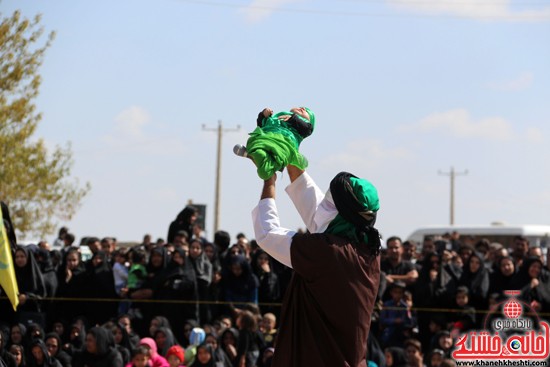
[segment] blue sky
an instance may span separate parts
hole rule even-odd
[[[41,69],[43,83],[36,105],[44,115],[37,134],[51,146],[71,142],[74,155],[73,176],[93,187],[73,221],[64,222],[76,236],[113,236],[126,241],[139,241],[145,233],[165,238],[169,224],[188,201],[207,205],[207,236],[212,239],[216,156],[216,134],[201,127],[216,128],[219,119],[227,129],[242,126],[239,132],[227,132],[223,138],[221,209],[220,226],[234,236],[240,231],[253,238],[250,212],[258,200],[262,185],[250,161],[233,156],[232,145],[246,142],[248,132],[254,130],[256,114],[267,105],[278,111],[305,104],[316,112],[317,125],[314,134],[302,143],[301,150],[310,161],[309,172],[324,190],[333,176],[344,169],[372,181],[379,189],[382,204],[377,225],[384,236],[408,236],[417,226],[449,223],[449,178],[437,174],[452,167],[468,175],[456,177],[456,224],[488,224],[496,220],[512,224],[550,224],[550,18],[550,0],[509,1],[503,0],[262,0],[55,1],[3,0],[0,5],[3,17],[19,8],[27,18],[41,12],[45,29],[58,33]],[[289,180],[285,173],[278,178],[281,223],[289,228],[303,227],[284,192]]]

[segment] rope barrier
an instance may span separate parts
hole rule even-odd
[[[119,298],[112,299],[108,298],[82,298],[60,297],[44,297],[39,299],[40,301],[65,302],[102,302],[117,303],[121,302],[142,303],[171,304],[183,304],[206,305],[228,305],[252,303],[254,302],[245,302],[235,301],[231,302],[227,301],[186,300],[171,300],[149,299],[141,299]],[[442,308],[416,307],[412,307],[409,311],[432,313],[460,313],[465,311],[464,309]],[[497,311],[472,309],[466,311],[470,313],[481,314],[501,313]],[[375,310],[396,310],[400,311],[407,310],[402,307],[380,307],[375,305]],[[254,304],[261,306],[281,307],[282,303],[259,302]],[[550,317],[550,313],[547,312],[535,314],[541,317]],[[532,312],[525,312],[526,315],[536,315]],[[7,297],[1,296],[0,300],[7,300]]]

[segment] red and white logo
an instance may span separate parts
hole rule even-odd
[[[513,297],[519,294],[519,291],[504,291],[507,295],[512,297],[498,305],[502,310],[503,318],[496,317],[495,312],[488,314],[485,320],[485,330],[469,332],[460,336],[456,344],[456,349],[452,352],[452,357],[457,360],[543,360],[548,358],[550,354],[550,326],[548,322],[540,320],[538,316],[531,306],[524,302]],[[529,317],[523,318],[524,307],[529,310]]]

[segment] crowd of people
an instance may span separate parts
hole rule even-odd
[[[0,298],[0,366],[138,366],[198,366],[237,367],[268,366],[276,347],[277,325],[282,298],[292,275],[292,270],[274,260],[253,241],[241,233],[234,239],[225,231],[216,232],[212,242],[204,237],[202,229],[196,222],[198,211],[188,205],[170,225],[166,241],[146,235],[141,244],[131,247],[120,246],[114,238],[85,238],[75,247],[75,236],[64,227],[51,247],[45,240],[35,245],[17,246],[14,257],[14,266],[20,294],[16,313],[5,296]],[[487,317],[506,300],[505,290],[519,290],[517,298],[545,320],[550,312],[550,282],[549,263],[540,249],[519,236],[509,244],[492,243],[486,240],[452,233],[436,237],[426,237],[423,243],[404,242],[398,237],[389,237],[381,255],[381,276],[376,310],[372,316],[367,359],[372,366],[385,367],[415,366],[442,367],[455,365],[450,355],[458,337],[470,330],[483,328]],[[92,255],[86,262],[82,257],[81,246],[88,246]]]

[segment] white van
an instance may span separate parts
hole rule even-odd
[[[525,237],[529,242],[530,246],[539,246],[544,249],[550,246],[550,225],[508,225],[497,223],[490,225],[449,225],[445,226],[441,225],[437,225],[423,227],[416,230],[407,238],[421,244],[426,236],[430,235],[436,237],[441,236],[447,233],[457,232],[462,236],[472,235],[478,240],[485,238],[492,242],[497,242],[508,248],[511,247],[514,237],[519,235]]]

